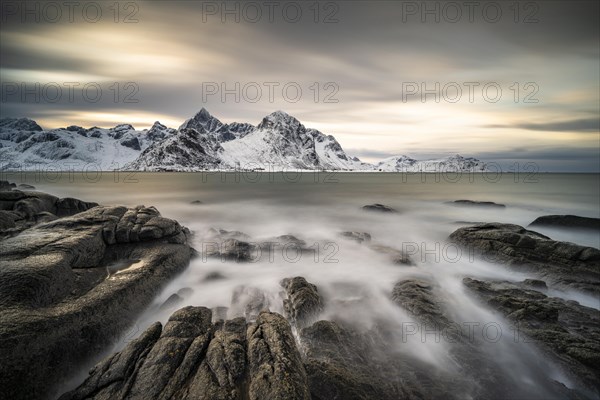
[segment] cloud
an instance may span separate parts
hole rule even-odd
[[[597,147],[585,133],[597,132],[599,95],[598,2],[576,0],[567,2],[536,2],[538,23],[524,24],[525,9],[521,9],[517,24],[508,3],[502,2],[504,18],[495,24],[484,21],[479,7],[473,23],[468,21],[466,9],[460,23],[421,21],[419,14],[403,22],[402,2],[378,2],[376,7],[369,1],[337,2],[336,23],[322,23],[330,10],[320,3],[319,21],[315,23],[312,2],[303,3],[303,17],[298,23],[287,23],[281,15],[282,2],[276,12],[274,22],[268,22],[265,8],[260,22],[235,21],[231,14],[223,24],[222,15],[202,16],[204,2],[139,1],[138,24],[113,23],[111,10],[105,8],[106,18],[92,25],[77,18],[74,23],[22,23],[19,15],[7,16],[0,26],[0,81],[42,81],[54,80],[101,81],[105,84],[135,82],[139,88],[135,105],[113,101],[110,90],[96,103],[81,101],[52,103],[13,99],[2,103],[0,117],[29,116],[46,126],[136,121],[136,126],[149,127],[156,119],[181,122],[204,106],[223,121],[246,121],[256,123],[273,110],[282,109],[299,118],[306,125],[336,136],[342,145],[361,157],[380,158],[398,154],[440,154],[445,151],[473,156],[494,149],[511,149],[516,142],[529,147],[563,148],[564,143]],[[418,94],[402,102],[402,83],[411,82],[441,83],[498,82],[504,91],[499,103],[484,102],[479,91],[475,102],[435,103],[430,95],[424,104]],[[298,103],[285,100],[278,91],[274,101],[234,101],[232,95],[223,102],[219,94],[203,101],[202,83],[221,82],[229,88],[251,82],[299,83],[304,92]],[[523,103],[526,82],[535,82],[539,88],[537,104]],[[327,81],[337,84],[336,103],[325,103]],[[515,102],[514,82],[520,89]],[[220,8],[225,2],[213,2]]]
[[[525,123],[510,125],[485,125],[484,128],[514,128],[537,131],[560,132],[572,132],[595,133],[599,133],[600,129],[600,119],[596,118],[590,118],[588,119],[582,119],[572,120],[541,123]]]

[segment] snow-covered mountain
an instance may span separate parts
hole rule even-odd
[[[367,169],[366,164],[348,157],[333,136],[327,136],[314,129],[307,129],[295,118],[282,111],[277,111],[265,117],[255,129],[240,139],[227,142],[222,144],[224,150],[221,156],[224,162],[230,165],[245,169],[267,169],[271,168],[302,169],[323,169],[348,170]]]
[[[466,158],[458,155],[436,160],[418,161],[406,156],[391,157],[374,164],[366,163],[348,155],[334,137],[306,127],[294,117],[282,111],[277,111],[267,116],[256,126],[246,123],[223,123],[202,108],[199,112],[185,122],[177,129],[169,128],[157,121],[149,130],[138,131],[127,123],[108,129],[95,127],[88,129],[76,126],[45,131],[35,121],[28,119],[0,119],[0,170],[33,170],[51,165],[54,169],[75,170],[93,167],[107,170],[118,169],[149,171],[186,171],[247,169],[252,170],[313,170],[318,169],[356,171],[411,172],[451,172],[460,171],[477,172],[486,170],[485,164],[474,158]]]
[[[224,142],[243,137],[255,128],[253,125],[245,123],[240,123],[224,124],[212,115],[203,107],[195,116],[185,121],[178,129],[194,129],[200,132],[206,132],[213,136],[220,142]]]
[[[64,170],[82,170],[88,168],[107,170],[121,168],[126,164],[137,158],[143,150],[150,146],[155,141],[161,141],[167,136],[173,134],[174,130],[170,130],[157,122],[150,130],[137,131],[130,124],[122,124],[109,129],[95,127],[88,129],[76,126],[45,131],[34,121],[26,118],[19,119],[0,119],[0,169],[7,170],[36,170],[42,168],[50,168]]]
[[[423,160],[419,161],[404,155],[391,157],[383,160],[375,164],[376,171],[393,172],[438,172],[442,173],[447,172],[482,172],[487,171],[486,164],[475,158],[468,158],[458,155],[450,156],[445,158],[429,160]]]

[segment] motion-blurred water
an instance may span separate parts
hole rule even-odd
[[[509,324],[468,294],[462,283],[464,276],[515,281],[536,277],[476,259],[445,242],[449,234],[467,222],[498,222],[518,224],[525,227],[540,215],[561,214],[600,217],[600,176],[596,174],[540,174],[532,178],[511,174],[498,175],[487,174],[465,175],[349,173],[135,173],[124,173],[106,173],[97,180],[98,174],[70,174],[37,181],[32,173],[11,179],[62,197],[70,196],[103,204],[155,205],[164,216],[175,219],[195,232],[194,247],[203,250],[203,234],[210,228],[241,231],[258,241],[289,234],[304,240],[314,252],[275,251],[273,255],[264,253],[248,264],[200,257],[192,261],[190,267],[167,287],[113,350],[118,350],[156,320],[166,322],[173,309],[160,309],[160,304],[183,287],[194,291],[177,306],[229,307],[229,318],[244,311],[232,306],[232,296],[243,288],[252,288],[245,294],[262,293],[272,311],[282,312],[280,279],[301,275],[316,285],[326,301],[326,310],[320,318],[342,320],[366,331],[382,320],[394,324],[399,339],[390,345],[401,354],[405,352],[431,363],[432,368],[454,368],[447,341],[422,335],[415,320],[389,299],[394,283],[407,278],[422,277],[435,282],[449,312],[459,324],[474,327],[473,333],[504,369],[524,385],[538,385],[538,374],[543,373],[569,386],[573,385],[556,366],[548,365],[533,345],[516,340]],[[392,264],[389,258],[353,241],[340,238],[340,231],[369,232],[374,242],[409,251],[416,265],[411,267]],[[533,229],[552,238],[600,248],[599,233]],[[598,308],[598,300],[580,293],[551,290],[549,295],[575,300],[586,306]],[[457,207],[445,203],[459,199],[490,201],[506,204],[506,208]],[[399,210],[396,215],[362,212],[361,205],[381,203]],[[217,271],[223,279],[206,280]],[[540,399],[553,395],[540,390]],[[203,204],[190,204],[199,199]]]

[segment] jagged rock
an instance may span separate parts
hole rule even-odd
[[[257,244],[262,251],[270,252],[278,250],[282,250],[282,254],[287,255],[289,250],[290,257],[294,257],[290,254],[293,252],[302,251],[308,251],[307,245],[306,241],[302,240],[291,234],[287,234],[274,237],[269,239],[263,240]]]
[[[486,224],[460,228],[451,234],[449,239],[454,242],[481,256],[488,261],[506,264],[518,270],[533,271],[550,284],[561,287],[580,290],[595,295],[600,294],[600,251],[594,248],[581,246],[572,243],[555,241],[545,236],[517,225],[494,223]]]
[[[418,360],[405,360],[406,364],[392,351],[385,348],[385,343],[379,336],[366,333],[360,333],[338,323],[330,321],[319,321],[300,331],[305,357],[304,363],[307,375],[311,398],[320,400],[331,399],[357,400],[366,399],[394,400],[400,399],[435,398],[442,395],[439,385],[435,380],[437,374],[429,367],[429,374],[425,373],[426,369]],[[418,385],[414,376],[416,370],[420,370]],[[448,393],[444,398],[453,399],[452,395]]]
[[[447,203],[449,204],[459,206],[469,206],[489,208],[503,208],[507,207],[503,204],[501,204],[489,201],[483,201],[463,200],[456,200],[452,202]]]
[[[120,352],[108,357],[94,368],[84,383],[74,390],[61,396],[60,400],[99,399],[138,399],[142,400],[169,399],[187,400],[218,399],[229,400],[242,399],[305,400],[309,398],[305,371],[289,325],[282,316],[272,313],[262,313],[254,324],[248,324],[241,318],[211,324],[212,316],[210,309],[202,307],[186,307],[175,312],[163,328],[160,323],[155,323]]]
[[[35,132],[42,131],[42,128],[34,121],[28,118],[2,118],[0,121],[0,130],[7,130],[11,129],[31,132]]]
[[[396,283],[393,289],[392,296],[393,301],[431,327],[441,330],[450,326],[453,323],[443,310],[443,304],[433,293],[434,283],[421,279],[408,279]]]
[[[306,400],[310,399],[306,374],[288,322],[279,314],[263,312],[259,316],[255,324],[250,325],[247,332],[248,342],[248,358],[250,375],[249,388],[249,399],[254,400],[270,399],[277,400],[299,399]]]
[[[204,237],[207,239],[218,240],[235,239],[247,241],[250,240],[250,236],[242,232],[238,231],[229,231],[222,229],[210,228]]]
[[[366,211],[380,212],[383,213],[397,213],[397,210],[385,205],[377,203],[369,205],[367,205],[363,206],[362,209]]]
[[[365,232],[345,231],[340,233],[340,236],[347,239],[356,241],[356,242],[360,243],[367,242],[371,241],[371,237],[370,233]]]
[[[563,365],[565,371],[571,379],[582,383],[590,389],[600,393],[600,380],[597,374],[597,366],[600,362],[600,311],[582,306],[575,302],[549,297],[540,292],[523,288],[508,282],[489,282],[465,278],[462,283],[490,306],[498,311],[515,324],[521,337],[532,339],[535,344],[545,349],[553,358]]]
[[[301,277],[295,277],[293,278],[287,278],[281,281],[281,286],[285,289],[287,296],[283,303],[286,316],[299,330],[312,324],[324,309],[323,303],[316,286],[307,282],[305,278]]]
[[[70,217],[62,218],[30,228],[13,237],[2,240],[0,248],[0,392],[0,398],[21,399],[51,397],[56,384],[76,371],[75,367],[104,352],[144,309],[167,282],[186,267],[192,254],[183,229],[177,222],[164,219],[161,230],[163,236],[144,239],[132,234],[133,230],[147,226],[143,222],[147,217],[146,208],[105,207],[99,206]],[[135,221],[141,223],[123,228],[124,235],[117,239],[116,230],[127,213],[136,215]],[[36,208],[49,199],[43,196],[35,198],[42,203],[34,203]],[[14,192],[18,199],[29,198],[29,194]],[[117,261],[122,267],[111,268]],[[153,224],[150,218],[146,223]]]
[[[546,376],[545,367],[525,356],[512,362],[519,364],[526,370],[526,374],[516,376],[498,362],[493,347],[500,343],[489,343],[456,321],[445,307],[445,302],[440,294],[440,286],[427,279],[414,278],[397,282],[392,293],[392,300],[412,315],[419,322],[416,326],[417,334],[421,334],[421,340],[425,340],[422,335],[424,331],[433,336],[437,334],[449,348],[449,356],[456,366],[456,373],[450,371],[450,375],[440,377],[446,385],[450,384],[452,393],[464,393],[466,397],[495,399],[512,398],[548,398],[559,399],[564,398],[583,399],[588,398],[577,390],[572,390]],[[530,384],[522,384],[524,380],[530,381]]]
[[[552,228],[575,229],[583,229],[600,230],[600,218],[591,218],[572,215],[548,215],[539,217],[530,224],[529,227],[547,227]]]
[[[14,189],[10,191],[0,191],[0,210],[3,210],[4,220],[9,219],[13,220],[14,226],[9,222],[0,225],[0,237],[13,236],[23,230],[42,222],[46,222],[52,220],[52,216],[69,216],[80,212],[85,211],[98,205],[97,203],[90,202],[86,202],[76,199],[68,198],[60,199],[54,196],[40,192],[29,192]]]
[[[204,252],[207,256],[220,257],[224,260],[241,261],[252,261],[256,255],[257,246],[251,243],[235,239],[226,239],[221,242],[207,245]]]

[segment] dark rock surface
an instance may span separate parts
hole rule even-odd
[[[26,229],[43,221],[48,221],[48,216],[53,215],[57,217],[70,216],[97,206],[97,203],[83,201],[71,198],[60,198],[41,192],[33,192],[17,190],[11,190],[9,191],[0,191],[0,225],[0,238],[4,237],[13,236]]]
[[[600,218],[591,218],[572,215],[547,215],[539,217],[528,226],[533,227],[544,227],[570,229],[581,229],[600,230]]]
[[[447,203],[449,204],[459,206],[469,206],[489,208],[503,208],[507,207],[503,204],[501,204],[489,201],[483,201],[463,200],[456,200],[452,202]]]
[[[448,312],[440,294],[441,287],[426,279],[414,278],[397,282],[393,289],[392,300],[419,321],[419,330],[425,330],[431,335],[436,331],[449,347],[449,357],[455,363],[457,375],[445,378],[452,379],[452,392],[467,393],[473,398],[498,399],[527,399],[531,398],[562,399],[585,399],[590,398],[581,392],[569,389],[560,383],[549,379],[546,372],[547,366],[541,366],[534,360],[530,360],[526,356],[512,362],[527,371],[525,376],[512,374],[510,370],[498,364],[498,350],[494,348],[500,343],[492,343],[466,329]],[[531,380],[530,384],[524,385],[522,379]],[[466,277],[465,283],[473,281]]]
[[[36,225],[0,242],[0,398],[15,399],[50,398],[58,385],[76,371],[78,366],[105,351],[157,295],[163,286],[186,267],[193,252],[187,244],[187,231],[175,221],[161,217],[156,208],[139,206],[135,208],[97,206],[75,215]],[[2,206],[12,208],[12,214],[34,217],[46,209],[61,216],[93,205],[73,199],[60,199],[46,194],[12,191],[2,193]],[[6,222],[7,211],[2,211],[2,221]]]
[[[283,302],[286,317],[299,329],[301,329],[312,324],[323,310],[324,306],[316,286],[308,282],[302,277],[295,277],[282,280],[281,285],[286,291],[287,297]]]
[[[555,241],[543,235],[516,225],[496,223],[491,223],[468,227],[464,227],[457,230],[450,235],[449,239],[481,256],[488,261],[506,264],[518,270],[534,272],[552,286],[580,290],[593,295],[600,295],[600,251],[594,248],[586,247],[566,242]]]
[[[597,395],[600,394],[600,378],[597,373],[597,367],[600,363],[600,311],[582,306],[575,302],[547,296],[541,292],[529,289],[507,282],[489,282],[466,278],[462,281],[473,293],[516,325],[520,334],[532,340],[538,346],[542,348],[563,366],[570,379],[581,382]]]
[[[284,306],[290,322],[280,315],[269,311],[260,290],[246,287],[238,289],[238,299],[232,299],[233,307],[242,303],[240,295],[251,294],[260,300],[257,305],[264,310],[251,317],[255,320],[248,322],[248,316],[226,320],[227,307],[218,307],[213,311],[203,307],[185,307],[174,313],[163,328],[159,322],[152,325],[137,339],[93,368],[85,382],[74,390],[63,395],[59,400],[108,399],[226,399],[238,400],[288,399],[343,400],[366,399],[388,400],[407,399],[457,399],[471,398],[502,399],[510,398],[591,399],[587,394],[573,391],[558,383],[535,375],[540,380],[529,385],[520,383],[521,376],[496,366],[494,358],[498,356],[480,347],[482,342],[460,332],[453,336],[448,360],[453,367],[448,369],[439,368],[402,351],[401,347],[412,344],[398,341],[396,325],[383,323],[366,330],[357,330],[341,322],[327,321],[308,322],[319,314],[324,304],[316,287],[301,277],[285,278],[281,283],[285,290]],[[392,296],[394,302],[434,330],[442,330],[455,324],[439,296],[441,288],[423,278],[400,281],[395,285]],[[532,362],[524,367],[540,371],[546,368]],[[293,334],[292,325],[297,328],[297,338]],[[304,327],[299,329],[299,321],[303,321]]]
[[[371,236],[369,233],[365,232],[348,231],[340,232],[340,236],[346,239],[353,240],[359,243],[367,242],[371,241]]]
[[[385,205],[377,203],[369,205],[367,205],[363,206],[362,209],[366,211],[380,212],[383,213],[397,213],[397,210]]]
[[[109,357],[95,367],[86,381],[76,389],[61,396],[59,400],[100,399],[138,399],[142,400],[163,399],[191,399],[307,400],[309,396],[306,374],[288,322],[279,314],[262,312],[254,323],[248,323],[242,318],[212,323],[212,311],[203,307],[186,307],[174,313],[163,328],[160,323],[156,323],[119,353]]]

